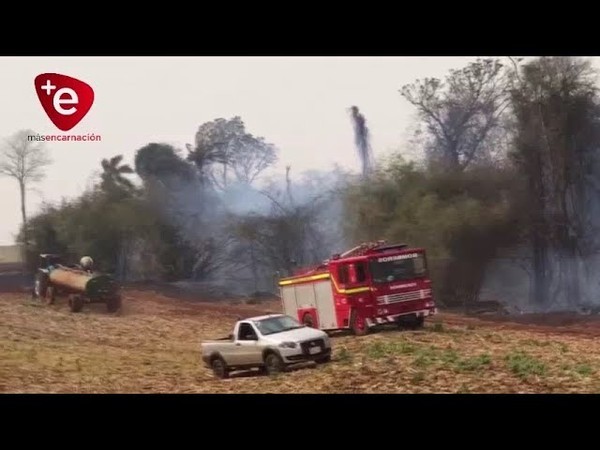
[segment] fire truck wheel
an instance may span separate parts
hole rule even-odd
[[[78,295],[70,295],[68,301],[69,307],[71,311],[71,312],[76,313],[81,311],[83,307],[84,303],[82,297]]]
[[[369,330],[368,326],[363,318],[354,312],[352,314],[350,327],[353,333],[357,336],[362,336],[368,334]]]
[[[424,316],[420,316],[416,318],[415,324],[414,325],[416,329],[421,328],[424,326],[425,318]]]
[[[314,328],[314,322],[312,317],[309,313],[305,313],[303,317],[303,324],[309,327]]]
[[[413,315],[399,321],[398,324],[401,328],[405,327],[411,329],[419,329],[423,327],[424,325],[425,317],[423,316],[419,316]]]
[[[229,371],[225,362],[221,356],[217,356],[212,359],[211,365],[213,373],[217,378],[224,379],[229,377]]]
[[[283,360],[279,355],[273,352],[270,352],[265,355],[264,361],[265,367],[267,374],[272,375],[279,373],[283,371],[285,367]]]

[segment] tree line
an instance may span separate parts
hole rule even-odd
[[[546,57],[527,60],[510,58],[478,60],[461,69],[453,70],[443,79],[427,78],[402,87],[400,94],[417,109],[419,120],[415,138],[424,156],[420,162],[406,162],[397,156],[381,165],[370,179],[350,188],[346,211],[351,222],[349,232],[354,238],[380,236],[422,245],[429,249],[440,296],[448,303],[467,302],[477,299],[486,270],[501,249],[520,247],[526,249],[525,256],[513,260],[530,274],[531,290],[525,293],[531,304],[573,306],[597,303],[598,233],[599,218],[598,171],[600,110],[598,101],[597,74],[589,60],[563,57]]]
[[[27,245],[29,255],[45,252],[93,256],[102,270],[114,272],[122,279],[211,280],[253,292],[273,289],[273,277],[316,262],[360,241],[382,239],[403,242],[428,249],[431,273],[440,300],[447,304],[476,301],[488,266],[503,248],[526,248],[525,256],[513,263],[521,265],[531,278],[530,301],[536,304],[578,305],[595,301],[599,214],[598,146],[600,142],[600,106],[595,71],[588,59],[547,56],[525,60],[517,58],[478,59],[442,78],[422,78],[389,94],[403,97],[419,115],[413,143],[423,157],[409,162],[400,152],[374,162],[365,117],[356,105],[348,111],[362,168],[359,176],[336,169],[318,171],[294,178],[291,169],[265,184],[264,171],[278,161],[279,150],[265,139],[251,134],[240,117],[215,120],[201,125],[184,151],[162,143],[151,143],[137,150],[132,165],[125,164],[121,155],[101,161],[102,173],[97,184],[78,198],[46,206],[29,220],[24,214],[19,240]],[[0,172],[13,177],[21,184],[37,180],[47,159],[42,153],[33,176],[15,172],[10,147],[5,147]]]
[[[26,246],[29,268],[34,269],[39,253],[58,253],[75,260],[82,255],[92,255],[98,269],[113,273],[121,280],[141,280],[158,279],[170,281],[186,280],[214,282],[227,287],[236,287],[248,293],[272,290],[276,274],[290,274],[297,266],[328,257],[329,239],[339,239],[324,218],[334,202],[336,173],[313,172],[293,183],[288,166],[284,180],[272,180],[259,187],[258,178],[277,161],[279,150],[263,138],[249,133],[240,117],[219,119],[200,125],[191,143],[183,151],[162,143],[151,143],[136,150],[132,164],[125,163],[122,154],[102,160],[100,177],[93,187],[75,199],[63,200],[58,204],[44,204],[40,212],[29,218],[23,213],[23,223],[17,240]],[[13,155],[13,159],[5,158],[6,174],[12,176],[22,185],[42,179],[44,166],[50,163],[46,150],[39,143],[26,140],[29,131],[21,131],[8,140],[27,148],[27,152],[13,153],[13,146],[4,148],[5,155]],[[35,166],[36,177],[14,177],[12,166],[17,167]],[[30,154],[43,161],[40,165]]]

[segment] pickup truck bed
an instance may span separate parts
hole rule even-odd
[[[203,341],[204,344],[215,343],[222,343],[225,341],[229,341],[233,342],[234,340],[232,336],[227,336],[229,337],[217,338]]]

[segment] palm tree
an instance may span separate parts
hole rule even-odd
[[[133,188],[133,183],[123,175],[134,173],[134,170],[127,164],[121,164],[124,155],[118,155],[108,159],[103,159],[101,163],[103,171],[101,175],[101,188],[105,191],[116,189],[127,191]]]
[[[113,202],[117,202],[126,198],[133,190],[134,186],[132,182],[123,175],[133,174],[134,170],[127,164],[121,164],[123,159],[123,155],[118,155],[108,159],[103,159],[101,163],[103,171],[101,174],[101,183],[100,188],[106,195],[107,200]],[[128,263],[128,256],[131,240],[131,236],[127,230],[120,230],[118,240],[118,252],[116,257],[117,273],[117,277],[121,280],[125,280]]]
[[[363,176],[366,177],[371,170],[372,156],[372,152],[370,144],[370,138],[369,131],[366,125],[366,121],[364,115],[359,110],[358,106],[351,106],[350,111],[355,137],[355,141],[362,167]]]

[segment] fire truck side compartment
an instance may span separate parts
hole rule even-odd
[[[321,281],[302,284],[294,284],[281,287],[281,293],[285,311],[289,314],[297,311],[302,315],[307,311],[316,310],[318,315],[316,318],[319,328],[324,329],[333,329],[338,328],[335,307],[335,303],[333,299],[332,286],[330,279],[326,279]],[[303,317],[297,317],[301,322]]]
[[[312,307],[315,308],[317,307],[314,289],[314,283],[304,283],[295,285],[297,303],[299,308],[308,308]]]
[[[338,328],[336,315],[335,304],[333,297],[331,281],[329,280],[324,280],[313,284],[315,292],[317,307],[319,324],[319,328],[324,329],[333,329]]]
[[[285,286],[281,286],[281,295],[283,303],[284,308],[284,312],[291,315],[290,312],[298,310],[298,304],[296,300],[296,293],[294,285],[287,285]],[[300,317],[299,320],[303,320]]]

